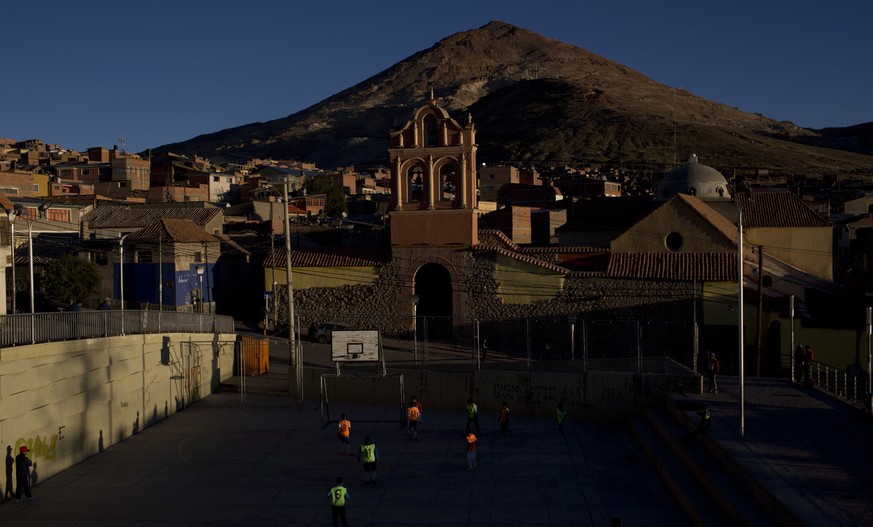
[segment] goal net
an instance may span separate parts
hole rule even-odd
[[[393,375],[345,375],[323,374],[320,380],[320,404],[322,429],[333,423],[338,423],[341,414],[345,413],[352,422],[389,422],[398,421],[402,427],[406,423],[404,378],[403,374]],[[354,411],[343,409],[354,407]]]

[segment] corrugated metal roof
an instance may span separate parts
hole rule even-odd
[[[676,280],[687,281],[691,280],[728,282],[737,280],[737,255],[733,253],[612,253],[606,273],[606,277],[614,278]]]

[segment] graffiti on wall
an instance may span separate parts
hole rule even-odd
[[[494,400],[521,403],[532,406],[552,406],[561,401],[571,405],[582,405],[584,401],[583,386],[559,385],[539,381],[523,376],[518,376],[514,382],[505,379],[499,380],[492,385]]]
[[[14,448],[14,452],[19,452],[21,445],[27,445],[31,459],[41,459],[51,461],[56,459],[59,434],[48,436],[37,436],[26,439],[20,437],[15,443]]]

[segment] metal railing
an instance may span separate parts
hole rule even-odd
[[[95,338],[135,334],[179,332],[206,333],[234,333],[234,318],[220,315],[150,310],[99,310],[97,311],[53,312],[42,313],[6,315],[0,316],[0,347],[90,338]]]
[[[868,390],[866,377],[851,374],[845,370],[841,370],[819,362],[813,361],[810,366],[810,376],[814,381],[817,388],[847,400],[859,407],[865,407],[868,403]]]

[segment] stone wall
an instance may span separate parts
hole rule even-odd
[[[375,283],[334,288],[312,288],[295,292],[295,314],[299,318],[301,330],[305,333],[310,325],[323,322],[338,322],[364,329],[380,329],[385,335],[400,336],[412,334],[412,304],[410,299],[415,272],[424,264],[434,262],[443,265],[451,275],[454,289],[453,312],[457,326],[463,326],[468,319],[491,320],[534,318],[559,318],[565,320],[568,315],[590,318],[603,318],[633,320],[688,321],[692,318],[694,287],[692,283],[610,279],[600,276],[582,276],[570,275],[566,278],[563,292],[551,300],[527,304],[506,304],[498,295],[494,255],[486,252],[472,252],[466,248],[426,247],[395,248],[393,261],[379,267],[379,278]],[[279,320],[287,320],[285,290],[281,287],[277,294],[280,307]]]

